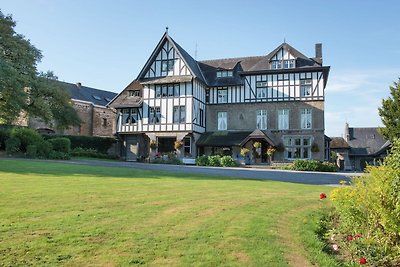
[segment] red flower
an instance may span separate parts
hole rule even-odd
[[[367,262],[365,258],[363,257],[361,258],[360,259],[360,264],[366,264]]]
[[[328,196],[324,193],[321,193],[319,197],[321,198],[319,199],[324,199]]]
[[[348,235],[347,238],[348,242],[349,241],[353,240],[353,236],[352,235]]]

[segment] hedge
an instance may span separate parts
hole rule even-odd
[[[94,149],[100,153],[107,154],[107,152],[111,146],[115,143],[116,143],[116,139],[108,137],[85,136],[63,135],[43,135],[45,139],[63,138],[67,138],[70,140],[71,144],[71,149],[80,148],[90,149]]]

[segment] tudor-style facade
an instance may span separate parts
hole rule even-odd
[[[195,157],[200,154],[229,154],[236,158],[240,158],[240,147],[247,147],[253,151],[253,142],[259,142],[263,145],[258,150],[262,160],[266,160],[265,152],[270,147],[277,147],[279,151],[274,154],[274,160],[291,160],[296,158],[317,159],[324,159],[324,92],[330,67],[322,65],[321,44],[316,44],[316,58],[308,58],[285,42],[265,56],[196,61],[165,32],[155,49],[136,79],[108,104],[117,110],[117,134],[124,143],[123,155],[128,161],[149,156],[149,145],[151,141],[157,144],[157,151],[162,153],[174,150],[174,141],[183,141],[182,155],[186,157]]]

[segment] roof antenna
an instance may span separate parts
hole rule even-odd
[[[166,29],[166,33],[168,33],[168,28],[169,30],[168,26],[164,29]]]
[[[198,46],[196,41],[195,48],[195,60],[197,60],[198,52]]]

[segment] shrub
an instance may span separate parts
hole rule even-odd
[[[28,145],[26,149],[26,156],[29,158],[36,158],[37,156],[37,146],[35,145]]]
[[[222,166],[225,167],[237,167],[238,165],[238,163],[230,156],[223,156],[220,160]]]
[[[59,152],[65,153],[69,153],[71,149],[71,142],[68,138],[62,137],[58,137],[48,140],[52,145],[54,151]]]
[[[204,155],[197,157],[196,160],[196,165],[199,166],[207,166],[209,165],[208,156]]]
[[[208,157],[209,165],[210,166],[218,167],[221,166],[221,156],[217,155],[213,156],[210,156]]]
[[[49,159],[58,160],[69,160],[71,157],[69,153],[67,153],[59,151],[52,150],[49,154],[48,157]]]
[[[37,147],[37,156],[40,158],[49,158],[49,156],[52,150],[52,144],[50,142],[43,140],[41,140],[35,144]]]
[[[39,142],[43,141],[43,140],[42,136],[33,129],[29,128],[15,128],[11,130],[11,135],[9,136],[18,138],[21,142],[20,149],[22,152],[26,152],[26,149],[28,145],[33,145]]]
[[[294,161],[292,166],[291,167],[292,170],[305,171],[312,171],[331,172],[335,172],[336,170],[336,165],[332,163],[327,162],[323,162],[315,160],[301,160],[299,159]]]
[[[385,160],[383,166],[375,167],[367,167],[368,175],[359,177],[353,178],[352,183],[352,187],[341,187],[333,190],[330,197],[335,207],[335,212],[338,216],[338,221],[332,223],[331,228],[336,229],[338,235],[343,237],[344,240],[339,240],[341,246],[345,247],[353,258],[365,257],[371,266],[400,266],[400,223],[400,139],[394,142],[391,152]],[[345,238],[350,235],[353,238]]]
[[[5,129],[1,128],[0,131],[0,150],[4,150],[5,148],[5,142],[9,137],[10,139],[10,131],[9,129]]]
[[[107,154],[99,153],[97,150],[89,148],[83,148],[79,147],[71,150],[70,155],[76,157],[88,157],[92,158],[109,159],[116,159],[116,156],[112,156]]]
[[[5,141],[5,145],[6,153],[10,155],[12,155],[20,151],[21,142],[19,138],[15,137],[10,137]]]
[[[106,154],[110,147],[116,142],[116,138],[105,137],[89,136],[85,136],[63,135],[44,135],[45,140],[46,139],[53,139],[57,137],[63,137],[68,138],[71,142],[71,149],[74,149],[79,147],[87,149],[94,149],[100,153],[105,154]]]

